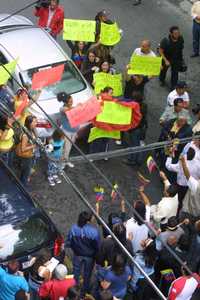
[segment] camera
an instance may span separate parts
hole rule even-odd
[[[200,104],[197,104],[196,107],[193,108],[192,111],[194,115],[197,115],[200,111]]]
[[[37,7],[49,7],[49,6],[51,2],[50,0],[39,0],[37,3]]]

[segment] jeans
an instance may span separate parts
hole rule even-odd
[[[56,175],[60,173],[62,173],[62,172],[64,168],[64,163],[63,163],[59,161],[54,161],[49,159],[48,162],[48,176],[51,176]]]
[[[81,273],[82,271],[83,281],[83,287],[81,292],[81,296],[83,296],[90,291],[90,280],[94,265],[94,259],[91,257],[82,256],[78,256],[74,255],[73,260],[73,271],[74,277],[78,285],[80,278]]]
[[[20,164],[21,172],[20,179],[22,183],[26,186],[28,185],[28,181],[31,174],[31,170],[33,163],[33,159],[32,157],[28,158],[24,158],[20,157]]]
[[[100,138],[95,140],[91,143],[90,148],[90,152],[91,154],[94,153],[107,152],[108,151],[108,147],[110,139],[106,138]]]
[[[193,23],[193,51],[195,55],[199,55],[199,51],[200,35],[200,24],[198,23],[194,20]]]
[[[137,129],[132,129],[128,131],[130,138],[130,146],[133,147],[140,146],[141,132],[141,128],[135,128]],[[142,153],[137,152],[139,153],[134,153],[129,156],[128,160],[134,163],[141,164],[142,162],[142,155],[143,157]]]
[[[11,168],[13,168],[13,163],[14,153],[13,151],[9,151],[7,152],[0,152],[0,156],[3,161]]]
[[[178,81],[178,75],[177,66],[172,64],[171,67],[171,89],[174,89]],[[159,79],[161,82],[165,82],[166,76],[169,66],[166,66],[164,63],[162,67],[162,69],[160,73]]]

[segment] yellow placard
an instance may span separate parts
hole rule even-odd
[[[63,40],[82,41],[89,42],[93,42],[95,41],[96,27],[96,23],[95,21],[81,20],[68,19],[64,19],[63,36]]]
[[[108,131],[95,127],[94,127],[90,130],[90,134],[88,139],[88,143],[90,143],[95,140],[99,138],[105,138],[120,139],[120,131]]]
[[[94,74],[94,81],[95,89],[95,93],[98,94],[106,87],[110,87],[113,88],[113,96],[121,96],[123,92],[122,85],[122,74],[118,74],[112,75],[107,73],[101,72]]]
[[[104,101],[104,105],[101,113],[97,115],[96,120],[97,121],[111,124],[124,125],[128,125],[131,123],[132,115],[132,108],[124,106],[118,103],[110,101]]]
[[[101,44],[109,46],[112,46],[120,42],[121,38],[121,35],[119,31],[119,27],[118,27],[117,23],[111,24],[107,24],[103,22],[101,24],[100,40]]]
[[[17,59],[12,61],[11,62],[4,65],[4,67],[2,66],[0,66],[0,85],[2,85],[6,84],[11,75],[14,71],[16,67],[18,59],[17,61]]]
[[[157,76],[160,74],[162,59],[161,57],[142,56],[135,55],[131,57],[130,68],[128,71],[128,74],[131,75],[135,74],[136,75],[156,76]]]

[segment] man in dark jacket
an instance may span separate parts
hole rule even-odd
[[[184,40],[180,33],[180,29],[176,26],[172,26],[169,31],[169,37],[162,40],[160,44],[159,51],[160,54],[163,60],[162,67],[159,78],[162,86],[165,84],[165,80],[167,71],[170,66],[171,68],[171,89],[173,90],[175,87],[178,81],[178,74],[180,71],[183,64],[183,58]]]
[[[83,275],[83,283],[82,296],[89,291],[90,281],[91,274],[94,266],[95,257],[99,249],[100,243],[100,234],[96,226],[91,223],[92,214],[86,211],[82,211],[79,215],[77,224],[73,224],[68,234],[67,239],[66,245],[72,249],[74,255],[73,260],[73,271],[74,277],[77,283],[79,283],[79,278],[81,274],[81,270],[83,272],[82,277]]]

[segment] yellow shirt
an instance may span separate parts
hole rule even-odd
[[[14,132],[12,128],[10,128],[7,133],[6,138],[5,136],[4,140],[1,140],[0,138],[0,151],[6,151],[4,152],[11,150],[14,144],[14,138],[13,140]]]

